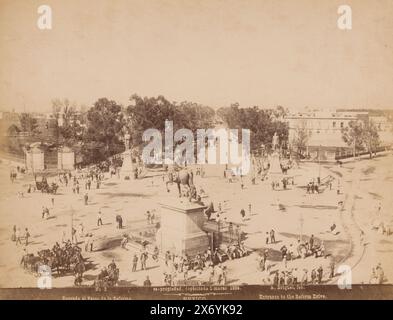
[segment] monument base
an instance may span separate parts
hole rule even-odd
[[[158,239],[157,238],[161,253],[165,253],[167,251],[180,255],[184,255],[193,256],[204,253],[209,247],[210,243],[208,235],[203,231],[191,234],[183,234],[173,233],[173,230],[161,229],[158,237],[162,239]]]
[[[176,254],[194,256],[205,252],[209,247],[210,242],[207,233],[202,230],[202,226],[206,219],[203,212],[206,207],[196,203],[191,203],[186,199],[181,199],[177,198],[161,203],[161,227],[156,238],[158,246],[161,248],[161,252],[169,251]]]
[[[133,179],[134,177],[133,163],[132,162],[131,152],[132,151],[128,150],[123,153],[123,161],[122,166],[120,172],[120,178],[123,179]]]

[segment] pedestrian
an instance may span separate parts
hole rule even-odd
[[[287,255],[286,253],[283,257],[283,261],[282,259],[284,267],[286,270],[287,266]]]
[[[321,284],[322,282],[323,273],[323,269],[321,265],[317,270],[318,284]]]
[[[334,259],[332,259],[329,268],[330,266],[330,273],[329,278],[333,278],[335,275],[335,264]]]
[[[45,217],[46,211],[44,206],[42,206],[42,219],[46,218]]]
[[[122,216],[120,215],[117,216],[118,228],[121,229],[123,228],[123,223],[122,225],[123,221]]]
[[[62,242],[63,244],[66,243],[66,231],[63,231],[62,236]]]
[[[155,216],[155,215],[152,211],[151,213],[150,220],[150,224],[154,224]]]
[[[314,284],[316,283],[317,278],[317,274],[315,270],[316,269],[312,269],[311,274],[311,283]]]
[[[266,232],[266,244],[269,244],[269,232]]]
[[[93,250],[94,245],[94,241],[93,234],[90,234],[90,252],[94,251]]]
[[[143,251],[141,254],[140,258],[141,264],[141,268],[142,270],[146,270],[147,253],[148,252]]]
[[[229,235],[231,242],[234,238],[234,235],[233,224],[234,223],[230,222],[228,228]]]
[[[260,265],[261,271],[265,271],[266,267],[266,262],[265,257],[263,254],[260,259]]]
[[[99,211],[97,217],[97,226],[103,225],[102,219],[102,215],[101,211]]]
[[[376,266],[375,270],[377,281],[378,284],[382,284],[385,280],[385,277],[383,269],[380,262],[379,264],[378,262],[377,268]]]
[[[147,220],[147,224],[150,224],[151,220],[151,215],[150,211],[147,211],[146,214]]]
[[[137,268],[138,257],[137,254],[134,254],[133,260],[132,271],[133,272],[135,272]]]
[[[271,228],[270,235],[270,241],[273,245],[276,241],[275,238],[275,231],[272,229]]]
[[[13,227],[13,232],[11,237],[11,241],[16,241],[16,233],[17,229],[15,224]]]
[[[301,281],[301,283],[303,286],[308,284],[308,270],[306,269],[304,269],[304,271]]]
[[[240,214],[242,218],[243,221],[245,218],[245,210],[243,209],[241,209]]]
[[[151,282],[148,275],[147,277],[146,275],[146,280],[144,281],[143,286],[148,287],[152,286],[151,285]]]
[[[48,219],[50,215],[50,212],[48,208],[46,207],[45,206],[46,219]]]
[[[361,230],[360,235],[360,245],[364,245],[364,237],[365,235],[363,230]]]
[[[171,261],[171,256],[169,251],[166,251],[165,256],[165,265],[168,266],[170,259]]]
[[[123,234],[123,238],[121,242],[121,247],[125,249],[126,249],[126,245],[128,242],[128,238],[127,234]]]
[[[273,286],[274,288],[278,288],[279,282],[279,275],[277,270],[274,274],[273,282]]]
[[[79,229],[79,236],[80,238],[84,237],[84,228],[83,223],[80,223],[78,227]]]
[[[28,228],[25,228],[24,239],[25,237],[25,246],[27,246],[29,242],[28,241],[28,240],[30,236],[30,232],[29,234]]]
[[[19,229],[18,227],[15,234],[16,236],[16,245],[21,244],[22,244],[21,241],[20,227]]]
[[[84,198],[84,204],[87,205],[88,205],[88,193],[85,193]]]
[[[77,230],[74,228],[72,228],[72,234],[71,241],[76,244],[78,243],[77,236]]]
[[[250,203],[248,206],[249,215],[251,216],[252,206]]]
[[[311,238],[309,240],[309,249],[312,251],[314,244],[314,235],[311,235]]]
[[[80,186],[79,188],[79,183],[77,183],[76,187],[76,191],[78,195],[79,194]]]
[[[91,238],[90,239],[90,234],[88,234],[87,237],[85,244],[85,251],[88,252],[90,248]]]
[[[117,266],[114,259],[112,259],[112,262],[108,265],[108,269],[111,270],[116,270],[117,268]]]

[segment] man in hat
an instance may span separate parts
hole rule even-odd
[[[148,275],[147,277],[146,275],[146,280],[144,281],[143,286],[151,287],[149,286],[151,286],[151,282]]]
[[[136,253],[135,252],[133,259],[132,272],[135,272],[137,267],[138,257]]]
[[[30,238],[30,234],[27,227],[26,229],[25,227],[25,232],[24,236],[25,240],[25,246],[27,246],[29,242],[28,243],[29,236]]]
[[[97,216],[97,226],[101,226],[103,225],[102,220],[102,214],[100,209]]]

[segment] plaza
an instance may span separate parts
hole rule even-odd
[[[385,152],[372,159],[351,159],[342,164],[303,162],[295,163],[287,173],[293,178],[293,184],[274,190],[271,185],[272,177],[252,183],[249,175],[229,183],[219,166],[205,168],[210,173],[203,176],[194,174],[194,183],[198,191],[203,188],[205,196],[201,199],[205,205],[214,204],[215,212],[209,220],[214,223],[218,218],[225,227],[230,222],[239,227],[244,237],[242,241],[248,253],[237,259],[226,259],[218,265],[226,270],[225,285],[272,285],[274,274],[284,272],[298,273],[300,279],[307,269],[309,277],[312,271],[321,268],[323,273],[321,285],[336,283],[339,277],[336,271],[341,264],[351,266],[353,283],[370,283],[371,270],[379,264],[384,267],[385,277],[384,283],[391,283],[393,276],[390,266],[393,262],[393,239],[390,231],[380,233],[375,221],[383,222],[387,230],[392,222],[391,210],[392,204],[391,192],[393,182],[392,153]],[[83,277],[82,286],[93,285],[102,268],[114,261],[120,271],[116,286],[142,286],[148,276],[152,286],[166,286],[164,274],[174,273],[165,262],[164,251],[155,260],[149,252],[144,271],[138,261],[136,271],[132,271],[133,257],[140,254],[141,248],[132,238],[123,248],[120,241],[124,233],[146,239],[144,231],[158,228],[147,223],[146,212],[154,213],[156,221],[160,221],[162,207],[159,203],[189,201],[185,198],[179,198],[176,185],[170,186],[168,193],[164,180],[166,173],[161,169],[147,169],[142,179],[128,179],[105,172],[99,189],[93,184],[90,190],[86,190],[82,182],[79,195],[72,190],[72,183],[61,184],[55,195],[38,192],[27,193],[28,184],[34,184],[33,176],[20,173],[12,184],[8,177],[10,169],[18,164],[3,159],[0,165],[2,195],[0,199],[0,249],[2,253],[0,264],[0,288],[37,287],[37,275],[21,267],[21,258],[26,252],[35,254],[40,250],[52,248],[55,244],[71,238],[71,229],[83,225],[83,230],[75,241],[81,248],[86,267]],[[315,245],[324,245],[324,254],[320,257],[311,256],[282,260],[282,246],[295,253],[298,240],[308,243],[313,235]],[[188,284],[220,284],[208,267],[201,270],[190,270],[187,275]],[[27,246],[15,244],[11,239],[13,225],[23,230],[27,227],[32,238]],[[317,193],[308,193],[305,188],[309,182],[318,178],[332,177],[332,182]],[[74,274],[57,275],[53,270],[52,287],[69,287],[74,285]],[[86,234],[93,234],[93,251],[85,251]],[[266,250],[268,254],[265,271],[260,269],[260,260]],[[173,283],[181,283],[185,276],[177,270]],[[116,215],[123,217],[123,229],[117,229]],[[266,234],[275,231],[275,242],[266,241]],[[41,215],[43,205],[49,209],[49,216],[43,219]],[[97,226],[97,213],[101,211],[102,225]],[[48,182],[57,181],[57,176],[48,177]],[[332,265],[335,270],[334,277],[330,276]],[[83,199],[88,192],[88,205]],[[76,171],[71,174],[77,176],[81,174]],[[245,217],[239,214],[244,209]]]

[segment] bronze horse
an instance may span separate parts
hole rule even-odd
[[[184,196],[187,192],[190,198],[196,198],[196,189],[193,182],[193,173],[183,169],[184,170],[182,170],[178,172],[169,172],[167,178],[168,176],[168,181],[167,179],[166,183],[167,192],[170,192],[168,185],[171,184],[176,183],[178,188],[179,196],[180,197]],[[182,189],[182,187],[185,187],[185,193]]]

